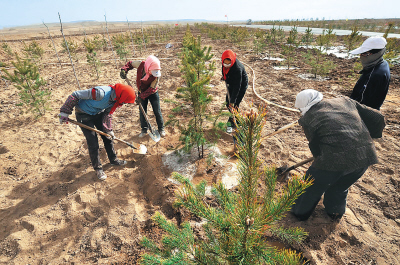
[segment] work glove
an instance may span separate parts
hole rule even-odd
[[[115,139],[115,136],[113,131],[110,131],[106,133],[110,136],[108,138],[106,135],[106,138],[112,141]]]
[[[57,116],[59,116],[59,120],[60,124],[66,123],[67,124],[68,124],[68,120],[69,114],[62,112]]]
[[[120,72],[120,76],[122,79],[126,79],[127,75],[127,72],[123,69],[122,68]]]
[[[138,96],[136,98],[136,104],[139,105],[143,103],[143,99]]]

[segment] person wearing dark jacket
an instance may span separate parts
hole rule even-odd
[[[375,109],[380,110],[388,92],[390,77],[390,70],[388,62],[383,59],[383,56],[386,50],[386,40],[382,37],[369,37],[362,45],[362,46],[350,52],[352,54],[360,54],[360,58],[363,68],[363,69],[360,73],[362,74],[355,86],[350,97],[360,103]]]
[[[111,120],[113,112],[124,104],[129,103],[134,103],[136,97],[134,89],[127,85],[117,83],[113,86],[97,86],[91,89],[75,91],[68,98],[60,109],[59,119],[61,124],[68,123],[68,118],[72,113],[74,107],[77,121],[93,128],[95,127],[99,130],[109,134],[113,139],[114,135]],[[100,180],[105,180],[107,176],[102,169],[99,153],[99,145],[96,132],[80,127],[87,141],[89,153],[92,165],[96,172],[97,176]],[[112,139],[106,137],[101,135],[109,160],[112,165],[126,165],[126,161],[117,159]]]
[[[300,109],[302,116],[298,122],[303,128],[305,135],[309,142],[309,147],[314,157],[314,161],[305,174],[313,179],[313,184],[304,191],[296,200],[291,212],[300,220],[307,220],[311,215],[323,194],[324,196],[323,204],[328,215],[333,219],[341,218],[345,212],[348,189],[353,184],[363,175],[370,165],[378,163],[378,159],[372,138],[381,138],[385,123],[383,115],[378,111],[345,97],[324,100],[321,93],[310,88],[299,93],[296,98],[295,106]]]
[[[145,112],[147,112],[148,101],[152,106],[158,127],[158,131],[163,138],[166,134],[164,129],[164,125],[163,118],[161,112],[159,95],[158,90],[159,79],[161,76],[161,71],[160,62],[158,58],[150,54],[145,61],[135,60],[137,61],[129,61],[126,65],[121,68],[120,75],[122,79],[126,79],[126,76],[129,70],[137,68],[136,85],[138,89],[138,104],[141,104]],[[141,132],[139,135],[140,138],[147,135],[148,127],[146,120],[143,114],[139,108],[141,127]]]
[[[248,86],[248,77],[244,67],[242,63],[236,58],[236,54],[231,50],[227,49],[229,50],[224,51],[221,58],[222,60],[222,80],[224,80],[226,84],[227,89],[226,100],[226,105],[230,112],[232,108],[238,108],[244,96]],[[231,116],[228,121],[229,124],[227,128],[227,132],[230,133],[233,131],[234,125],[233,119]]]

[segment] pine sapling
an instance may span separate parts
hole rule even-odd
[[[43,54],[44,54],[44,50],[34,39],[28,46],[24,41],[24,46],[23,50],[27,58],[32,59],[36,61],[37,59],[41,59]]]
[[[280,43],[284,43],[283,42],[285,38],[285,33],[283,28],[279,25],[279,26],[277,30],[277,36]]]
[[[314,75],[314,78],[317,78],[317,74],[318,75],[323,77],[329,74],[331,70],[335,68],[336,66],[333,62],[324,58],[323,54],[319,49],[313,48],[313,52],[309,51],[304,55],[305,61],[310,67],[309,72]]]
[[[348,51],[348,53],[352,50],[362,42],[362,34],[358,31],[358,27],[357,26],[353,26],[355,27],[352,27],[352,32],[348,35],[344,37],[344,41]]]
[[[99,79],[99,75],[101,64],[100,60],[98,59],[96,51],[99,47],[98,43],[97,43],[95,37],[94,39],[90,39],[88,38],[84,40],[84,45],[87,51],[87,53],[86,55],[88,64],[92,66],[95,70],[96,71],[97,79]]]
[[[254,44],[254,52],[257,54],[261,53],[265,50],[266,46],[266,36],[265,32],[261,30],[257,30],[255,34],[254,35],[253,46]]]
[[[6,64],[2,62],[0,62],[0,78],[5,82],[7,89],[8,87],[8,82],[7,81],[3,76],[2,72],[1,67],[6,67]]]
[[[191,32],[191,30],[189,24],[187,24],[186,29],[182,42],[183,47],[184,47],[188,48],[192,46],[195,39],[194,38]]]
[[[316,41],[319,51],[322,52],[324,51],[324,48],[326,43],[327,37],[326,39],[325,29],[323,29],[322,34],[319,35],[316,39]]]
[[[14,53],[11,48],[7,43],[3,43],[2,45],[2,49],[10,56],[13,57],[14,55]]]
[[[238,128],[237,136],[238,140],[238,172],[240,176],[240,182],[238,186],[238,192],[227,190],[222,183],[215,184],[212,189],[212,193],[216,200],[218,206],[212,206],[205,201],[206,180],[195,186],[191,181],[177,173],[173,173],[172,177],[182,184],[176,194],[175,207],[182,207],[204,220],[202,227],[202,238],[198,238],[191,227],[189,222],[184,222],[180,227],[169,221],[158,212],[152,217],[153,221],[168,233],[162,239],[160,247],[145,236],[140,243],[150,252],[143,255],[140,261],[141,265],[160,264],[183,264],[187,265],[196,264],[256,265],[273,264],[297,265],[302,263],[300,255],[294,251],[286,249],[278,249],[270,246],[265,238],[267,232],[289,244],[298,243],[306,238],[307,233],[300,228],[286,228],[279,225],[280,221],[290,209],[297,197],[301,195],[312,183],[307,177],[294,176],[280,192],[276,188],[277,176],[274,168],[261,168],[261,162],[258,158],[260,147],[261,132],[265,122],[265,111],[260,109],[260,114],[252,111],[246,114],[235,112]],[[261,195],[257,188],[261,178],[265,184],[265,192]]]
[[[270,40],[271,44],[276,44],[277,34],[277,28],[276,30],[275,26],[274,24],[270,31],[269,38],[269,42]]]
[[[197,147],[200,158],[204,157],[204,145],[207,143],[204,132],[204,124],[207,117],[206,112],[207,105],[211,102],[212,98],[208,93],[210,80],[215,69],[214,64],[209,62],[213,56],[211,53],[211,47],[201,47],[201,39],[199,35],[197,42],[192,36],[192,40],[184,43],[189,46],[184,46],[181,59],[181,71],[186,84],[186,86],[177,89],[177,97],[183,99],[186,103],[190,105],[191,113],[192,117],[186,126],[181,125],[181,140],[185,146],[185,150],[189,151],[193,146]]]
[[[17,62],[13,61],[12,64],[15,68],[13,73],[9,73],[6,69],[3,70],[6,76],[4,78],[10,81],[19,91],[19,95],[22,102],[21,105],[24,105],[28,111],[33,112],[36,116],[40,116],[44,115],[46,110],[49,110],[49,99],[52,92],[44,86],[48,83],[41,78],[38,71],[38,67],[28,59],[21,60],[17,54],[16,55]]]
[[[333,28],[330,26],[327,31],[327,34],[325,36],[325,50],[326,52],[329,48],[330,50],[331,45],[336,41],[337,37],[335,33],[333,33]]]
[[[78,48],[78,44],[72,39],[70,38],[64,41],[63,39],[61,42],[61,47],[63,48],[63,52],[68,53],[70,53],[75,60],[76,58]]]
[[[290,69],[290,66],[294,60],[294,57],[296,48],[298,45],[297,35],[298,35],[296,26],[295,28],[294,26],[289,33],[289,35],[287,39],[286,44],[283,44],[282,47],[283,51],[282,52],[285,56],[286,54],[286,61],[288,69]]]
[[[127,40],[128,42],[127,36],[126,36],[122,34],[118,34],[114,36],[113,35],[112,40],[114,44],[114,47],[118,56],[120,57],[120,60],[127,60],[128,49],[127,48]]]
[[[298,34],[297,27],[295,26],[293,26],[290,31],[289,34],[287,41],[287,44],[294,45],[296,47],[297,47],[299,42],[298,41]]]
[[[308,49],[308,46],[313,42],[314,38],[314,33],[313,35],[312,30],[308,25],[308,27],[305,32],[305,33],[302,37],[302,42],[306,45],[306,49]]]
[[[386,53],[384,55],[384,59],[388,61],[391,67],[395,64],[400,64],[400,56],[399,58],[400,52],[400,43],[399,39],[395,38],[388,38],[388,35],[390,31],[394,26],[394,22],[390,22],[383,36],[387,41],[386,49]]]

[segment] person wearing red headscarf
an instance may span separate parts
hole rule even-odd
[[[222,62],[222,80],[224,80],[226,84],[227,89],[226,100],[226,105],[230,112],[232,108],[238,108],[244,96],[248,86],[248,77],[244,67],[242,63],[236,58],[236,54],[231,50],[227,49],[229,50],[224,51],[221,58]],[[227,131],[230,134],[235,126],[232,117],[229,117]]]
[[[75,107],[77,121],[102,131],[111,135],[111,139],[101,135],[109,160],[112,165],[126,165],[126,161],[118,159],[115,152],[113,142],[114,135],[111,122],[112,115],[116,109],[127,103],[131,104],[135,102],[136,96],[134,89],[127,85],[118,83],[111,86],[97,86],[90,89],[76,91],[71,94],[60,109],[59,119],[61,124],[68,123],[68,117],[72,112]],[[96,132],[86,129],[81,127],[83,133],[86,138],[92,165],[96,172],[97,176],[101,181],[107,178],[102,168],[99,153],[99,145]]]
[[[138,104],[142,105],[145,112],[147,113],[147,108],[149,100],[156,119],[159,133],[163,138],[166,134],[164,129],[164,125],[163,118],[161,112],[159,96],[158,89],[159,78],[161,77],[161,71],[160,62],[158,58],[150,54],[145,61],[136,60],[134,61],[129,61],[126,65],[121,68],[120,75],[122,79],[126,79],[126,76],[129,71],[137,67],[136,83],[139,94],[138,95]],[[147,135],[148,125],[142,112],[139,110],[140,119],[141,125],[141,132],[139,135],[140,138]]]

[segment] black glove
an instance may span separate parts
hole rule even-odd
[[[127,75],[127,72],[123,69],[122,68],[120,72],[120,76],[122,79],[126,79]]]
[[[141,99],[138,95],[136,98],[136,104],[138,105],[142,104],[143,101],[142,98]]]

